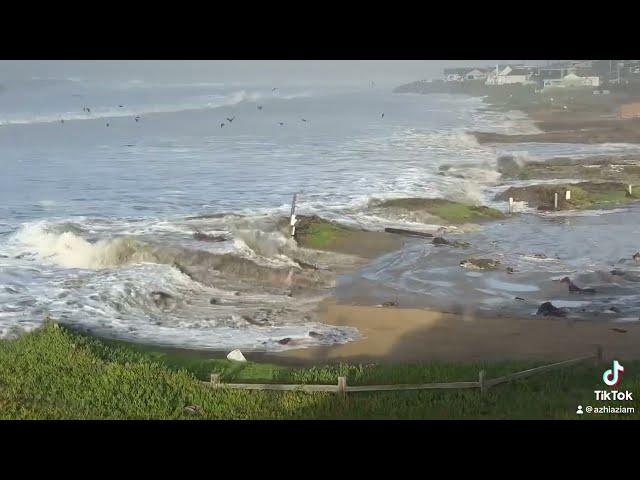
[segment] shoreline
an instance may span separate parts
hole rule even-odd
[[[489,316],[470,316],[427,309],[341,305],[336,303],[333,293],[314,306],[318,322],[331,325],[355,327],[365,338],[343,344],[327,346],[311,346],[279,352],[258,352],[246,351],[247,358],[278,363],[309,363],[350,361],[417,362],[435,360],[462,361],[509,359],[564,359],[570,351],[579,356],[594,348],[600,338],[610,341],[610,347],[627,355],[640,358],[640,348],[635,349],[629,339],[640,345],[640,331],[635,324],[621,324],[624,334],[610,330],[618,324],[607,322],[576,321],[538,317],[530,319]],[[327,274],[327,284],[339,277],[370,264],[374,259],[399,249],[407,238],[400,235],[352,228],[313,216],[307,218],[300,216],[299,234],[306,240],[300,244],[309,251],[310,255],[299,260],[301,268],[294,271],[286,281],[291,283],[289,296],[305,295],[306,282],[318,273]],[[386,202],[385,208],[420,213],[423,205],[414,205],[416,199],[402,198]],[[230,351],[194,350],[177,348],[172,350],[209,355],[215,358],[226,355]],[[542,119],[533,112],[516,108],[535,121]],[[429,205],[428,214],[433,217],[440,205]],[[448,223],[457,223],[440,214],[434,216]],[[498,105],[488,102],[487,108],[503,111]],[[487,133],[513,139],[524,135],[506,135]],[[466,219],[467,211],[455,212],[462,219]],[[347,265],[342,256],[351,256],[352,264]],[[552,131],[523,137],[538,138]],[[285,217],[280,226],[286,231],[288,227]],[[445,205],[449,214],[452,205]],[[324,262],[328,268],[318,268]],[[599,123],[593,128],[603,128]]]
[[[598,346],[602,346],[606,355],[627,359],[640,359],[640,326],[639,322],[619,324],[610,322],[537,317],[529,319],[506,317],[480,317],[447,313],[426,309],[329,304],[323,310],[320,321],[330,324],[356,327],[364,338],[340,345],[310,347],[280,352],[246,352],[248,360],[288,365],[318,365],[330,363],[415,363],[432,361],[461,362],[510,360],[530,360],[555,361],[592,353]]]
[[[555,89],[539,92],[534,85],[510,85],[490,87],[474,82],[464,82],[458,85],[453,82],[438,82],[430,84],[418,81],[400,86],[394,89],[394,93],[409,93],[426,95],[441,93],[481,97],[488,110],[498,112],[513,110],[523,112],[541,132],[536,134],[504,134],[481,131],[473,131],[467,132],[477,139],[480,144],[537,143],[575,143],[590,144],[613,143],[640,143],[640,121],[636,119],[622,119],[618,117],[618,109],[621,105],[639,100],[640,92],[622,91],[614,91],[607,95],[594,95],[591,88]]]
[[[449,313],[430,309],[345,305],[328,300],[323,303],[319,321],[332,325],[356,327],[363,337],[343,344],[297,348],[278,352],[271,352],[243,350],[243,354],[249,362],[292,367],[303,367],[341,364],[380,365],[415,364],[434,362],[443,363],[466,363],[512,361],[533,362],[555,362],[594,353],[599,346],[603,348],[605,358],[617,358],[629,361],[640,360],[640,321],[631,323],[542,317],[489,317]],[[154,345],[96,337],[106,344],[129,346],[135,350],[168,353],[177,358],[208,360],[224,360],[229,350],[202,350]]]
[[[249,358],[282,364],[301,365],[343,362],[372,362],[399,363],[433,361],[453,361],[538,360],[553,361],[591,353],[599,345],[610,355],[631,359],[640,358],[640,322],[622,324],[609,321],[581,320],[542,317],[524,318],[454,314],[431,309],[339,305],[332,296],[320,306],[318,321],[332,325],[356,327],[364,338],[344,344],[329,346],[318,346],[272,353],[248,352]],[[608,143],[613,142],[640,143],[640,121],[618,120],[600,111],[580,112],[564,112],[560,119],[552,106],[531,108],[512,108],[524,113],[543,132],[539,134],[509,135],[485,132],[470,132],[481,143],[555,142],[568,143]],[[488,108],[497,111],[505,110],[496,102],[488,101]],[[616,104],[613,100],[607,98],[609,110]]]

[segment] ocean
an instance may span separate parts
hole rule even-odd
[[[314,316],[315,305],[334,285],[323,285],[302,300],[289,297],[282,285],[282,273],[295,264],[292,241],[273,227],[278,218],[289,214],[292,195],[298,193],[298,214],[317,215],[373,229],[395,226],[426,227],[413,222],[381,217],[366,209],[372,200],[407,196],[442,197],[492,205],[499,174],[495,171],[496,158],[505,153],[535,158],[571,155],[638,153],[637,146],[614,144],[595,145],[529,144],[494,146],[479,145],[467,131],[478,130],[517,133],[536,132],[535,126],[520,112],[487,112],[481,99],[448,95],[400,95],[365,82],[356,86],[281,86],[226,82],[162,82],[39,77],[5,82],[0,98],[0,338],[9,338],[38,327],[47,313],[68,324],[106,337],[196,349],[282,350],[289,347],[278,342],[283,338],[302,339],[302,346],[344,342],[359,338],[356,329],[321,324]],[[513,247],[507,254],[528,253],[548,241],[551,230],[564,264],[541,277],[538,269],[515,286],[486,277],[483,287],[454,280],[466,274],[433,264],[429,248],[414,242],[340,282],[373,282],[372,291],[410,295],[415,305],[449,306],[452,293],[477,292],[468,298],[494,312],[513,298],[512,292],[531,292],[546,277],[582,269],[607,268],[633,249],[638,232],[637,211],[634,207],[570,219],[582,229],[567,235],[553,216],[525,215],[512,228],[501,223],[472,235],[479,248],[503,240]],[[603,218],[614,218],[619,232],[611,249],[571,249],[572,243],[601,231]],[[629,310],[636,318],[640,308],[633,284],[622,286]],[[442,175],[441,166],[464,165],[465,176]],[[222,236],[223,242],[198,242],[193,232]],[[260,287],[246,282],[245,275],[261,279]],[[181,267],[200,270],[196,280]],[[513,314],[528,313],[524,307],[514,307]]]

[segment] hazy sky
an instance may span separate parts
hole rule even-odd
[[[128,80],[132,79],[157,82],[195,81],[253,83],[283,85],[319,84],[324,85],[368,84],[373,81],[380,85],[394,85],[420,79],[440,76],[444,67],[491,65],[497,63],[524,62],[524,60],[428,60],[421,61],[407,60],[371,61],[323,60],[319,61],[304,60],[296,61],[268,60],[248,61],[182,61],[178,60],[152,61],[127,60],[123,61],[30,61],[0,61],[0,81],[35,77],[50,78],[78,78],[96,80]],[[528,59],[528,63],[537,63]]]

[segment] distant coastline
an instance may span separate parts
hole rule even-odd
[[[538,134],[514,135],[477,131],[470,132],[481,143],[572,143],[591,144],[614,143],[640,143],[640,120],[636,118],[621,118],[620,112],[621,106],[632,105],[640,99],[640,90],[632,87],[618,88],[605,95],[594,94],[594,88],[582,87],[576,88],[540,90],[536,84],[487,85],[482,81],[448,82],[441,80],[428,81],[422,80],[398,86],[392,91],[395,93],[468,95],[482,98],[488,109],[496,111],[520,111],[528,115],[542,132]]]

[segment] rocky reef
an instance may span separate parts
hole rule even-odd
[[[629,193],[627,184],[616,182],[589,182],[570,184],[541,184],[518,187],[511,187],[496,196],[494,200],[507,201],[510,197],[517,201],[524,201],[531,207],[541,210],[554,210],[554,195],[558,193],[558,210],[582,209],[598,206],[619,204],[640,199],[640,190]],[[568,199],[566,191],[571,191]]]
[[[576,159],[564,157],[555,157],[545,161],[530,161],[519,159],[510,155],[505,155],[498,158],[497,169],[504,179],[524,180],[556,178],[561,179],[577,179],[622,182],[627,184],[640,185],[640,155],[619,156],[615,157],[609,156],[598,156]]]
[[[502,212],[496,209],[484,206],[477,206],[440,198],[399,198],[371,202],[370,208],[375,209],[384,210],[386,214],[390,214],[404,219],[415,220],[425,220],[431,217],[434,222],[441,220],[451,223],[461,223],[476,222],[500,219],[506,217]]]

